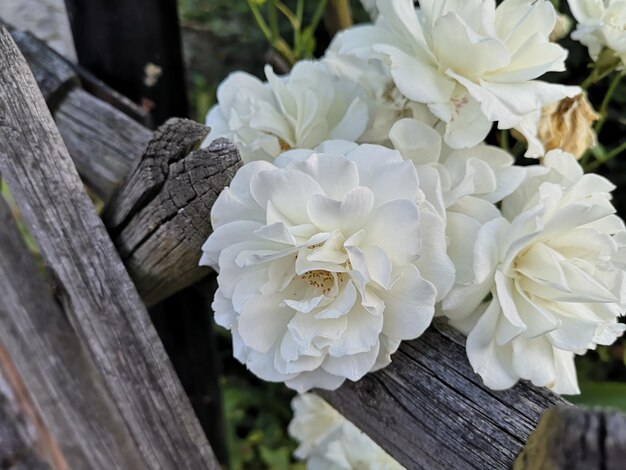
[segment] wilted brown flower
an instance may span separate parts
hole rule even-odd
[[[550,41],[555,42],[559,41],[568,35],[572,27],[572,19],[568,16],[564,14],[559,13],[553,30],[549,37]]]
[[[558,148],[570,153],[579,160],[585,152],[596,144],[596,134],[593,129],[593,124],[599,117],[590,104],[585,93],[581,93],[573,98],[567,98],[543,108],[541,117],[538,124],[538,137],[544,145],[546,151]]]

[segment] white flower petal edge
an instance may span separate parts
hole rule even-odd
[[[300,443],[295,452],[297,459],[306,460],[308,470],[338,470],[353,469],[400,470],[405,468],[391,457],[372,440],[322,399],[315,395],[310,393],[297,396],[293,399],[291,405],[294,412],[294,416],[288,428],[289,434]]]
[[[208,113],[206,123],[212,130],[205,141],[205,145],[220,137],[227,137],[235,142],[245,163],[258,160],[271,160],[286,150],[297,148],[312,148],[329,139],[342,139],[356,141],[368,127],[369,119],[368,103],[363,91],[356,83],[338,78],[322,62],[302,61],[295,65],[289,75],[277,77],[270,66],[266,66],[265,71],[268,82],[263,82],[246,72],[235,72],[225,79],[218,88],[217,96],[218,102]]]
[[[603,49],[607,48],[615,52],[622,62],[622,69],[626,63],[626,3],[622,0],[568,0],[571,11],[578,23],[576,30],[571,34],[572,38],[579,41],[588,48],[589,53],[593,60],[597,60]]]
[[[467,355],[474,369],[490,388],[499,389],[511,387],[521,378],[563,394],[579,394],[573,354],[581,354],[599,344],[610,345],[622,334],[626,326],[617,321],[624,310],[626,295],[624,277],[624,225],[610,202],[613,185],[601,176],[584,173],[572,155],[554,151],[547,154],[543,166],[529,167],[527,179],[517,191],[503,201],[503,217],[497,212],[449,212],[447,233],[452,247],[450,254],[457,268],[457,283],[442,304],[442,310],[452,324],[467,335]]]
[[[386,366],[401,340],[417,338],[431,324],[435,302],[443,298],[454,282],[454,268],[446,253],[445,222],[421,192],[416,168],[396,151],[379,146],[338,141],[325,143],[317,150],[296,150],[282,155],[273,162],[253,162],[242,167],[215,203],[211,215],[214,232],[205,243],[201,263],[219,270],[219,287],[213,307],[219,324],[231,330],[236,357],[263,380],[285,381],[288,386],[302,392],[315,387],[335,390],[346,378],[356,381],[368,372]]]
[[[435,129],[414,119],[406,118],[396,122],[390,131],[389,136],[394,148],[401,152],[404,158],[413,161],[423,184],[427,181],[441,181],[442,208],[448,209],[464,197],[478,198],[493,203],[497,203],[517,189],[525,177],[525,169],[514,165],[514,159],[510,154],[498,147],[482,144],[466,149],[456,150],[449,147],[444,143],[441,134]],[[439,178],[432,178],[427,169],[435,169],[439,174]],[[434,194],[430,200],[435,201]],[[438,191],[432,193],[438,195]]]
[[[343,36],[339,34],[334,39],[321,61],[341,79],[357,83],[365,93],[370,113],[370,120],[367,130],[359,137],[358,142],[384,145],[389,146],[389,132],[391,128],[400,118],[412,118],[432,127],[439,119],[431,113],[426,105],[410,101],[399,92],[395,85],[388,69],[380,61],[362,59],[357,57],[342,55],[338,52],[342,47]]]
[[[452,148],[470,148],[484,140],[495,121],[500,129],[518,127],[532,140],[532,127],[527,117],[549,104],[581,93],[579,88],[541,82],[537,78],[550,71],[563,71],[567,51],[548,39],[556,21],[556,12],[549,0],[506,0],[496,8],[494,0],[454,0],[446,1],[420,0],[420,9],[414,11],[413,0],[378,0],[380,14],[374,25],[354,27],[342,33],[337,52],[341,55],[355,56],[362,59],[381,60],[387,67],[399,91],[411,101],[427,104],[433,114],[446,123],[445,141]],[[538,157],[544,152],[532,142],[527,156]]]

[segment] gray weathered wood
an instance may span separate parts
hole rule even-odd
[[[139,453],[121,417],[70,324],[49,291],[20,235],[4,200],[0,196],[0,342],[9,350],[29,394],[41,414],[46,427],[54,438],[54,446],[60,448],[64,460],[70,468],[143,468]]]
[[[450,469],[483,468],[508,469],[536,425],[542,412],[555,404],[564,403],[561,398],[547,390],[522,383],[510,390],[496,392],[483,387],[480,377],[473,372],[466,358],[463,337],[438,320],[421,338],[402,344],[387,368],[366,376],[358,382],[345,383],[337,392],[319,392],[325,399],[407,468]]]
[[[218,139],[207,148],[196,150],[208,132],[206,127],[188,120],[172,119],[157,130],[139,164],[111,200],[103,214],[103,219],[113,237],[114,242],[145,303],[151,305],[194,283],[210,272],[207,268],[198,266],[202,245],[211,233],[210,214],[211,208],[221,190],[228,184],[241,164],[239,154],[232,143],[224,139]]]
[[[58,104],[62,101],[68,91],[79,85],[79,78],[70,64],[60,55],[51,49],[43,42],[26,32],[14,30],[11,33],[15,42],[18,44],[21,51],[27,61],[43,95],[50,108],[54,110]]]
[[[74,66],[40,40],[27,32],[12,30],[11,35],[27,61],[53,115],[60,133],[82,178],[97,195],[106,201],[121,182],[128,174],[145,148],[152,134],[151,131],[109,103],[82,89],[80,75]],[[102,98],[106,95],[118,104],[122,104],[125,110],[134,110],[132,104],[90,76],[88,82],[93,92],[100,92]]]
[[[515,462],[514,470],[533,470],[537,469],[556,470],[590,470],[594,469],[613,470],[620,470],[626,467],[626,415],[614,410],[599,409],[593,410],[559,406],[545,412],[537,428],[528,441],[526,446]]]
[[[42,454],[39,443],[38,428],[36,420],[29,411],[24,403],[27,397],[20,393],[20,386],[15,384],[17,373],[5,350],[0,345],[0,467],[15,470],[42,470],[51,468]],[[66,462],[62,461],[52,468],[66,470],[62,465]]]
[[[83,190],[82,184],[29,69],[6,29],[0,33],[0,120],[0,171],[8,184],[39,247],[50,272],[57,285],[57,298],[86,346],[146,463],[151,468],[218,468],[213,454],[175,374],[143,304],[90,200]]]
[[[109,104],[93,96],[81,89],[77,88],[68,93],[53,114],[60,133],[75,164],[79,173],[87,185],[106,201],[129,173],[146,147],[152,135],[151,131],[133,120]]]

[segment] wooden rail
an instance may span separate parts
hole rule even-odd
[[[81,79],[76,69],[60,55],[30,33],[12,30],[12,36],[24,56],[53,115],[58,129],[82,179],[99,196],[106,201],[129,173],[144,150],[152,134],[150,130],[117,109],[111,104],[94,96],[80,87]]]
[[[9,186],[40,249],[49,271],[57,287],[56,296],[87,349],[91,359],[101,376],[148,468],[217,468],[217,463],[170,363],[142,302],[89,198],[84,191],[75,168],[31,72],[8,32],[3,28],[0,34],[0,107],[3,111],[0,123],[0,171]]]

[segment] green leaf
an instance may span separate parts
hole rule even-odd
[[[626,411],[626,383],[618,382],[580,382],[581,394],[573,396],[567,396],[566,398],[575,404],[580,405],[594,406],[613,407]]]

